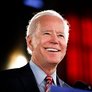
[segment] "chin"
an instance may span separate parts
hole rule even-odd
[[[56,64],[60,63],[60,61],[58,60],[53,59],[55,60],[49,60],[48,62],[51,64]]]

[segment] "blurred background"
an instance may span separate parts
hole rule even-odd
[[[65,57],[58,67],[58,75],[67,83],[71,85],[74,85],[77,81],[81,81],[86,84],[92,86],[92,7],[91,0],[2,0],[1,2],[0,0],[1,5],[0,18],[1,25],[0,42],[0,70],[3,70],[13,68],[17,68],[25,65],[30,59],[30,55],[27,53],[26,46],[25,35],[26,37],[26,26],[28,25],[28,21],[31,19],[34,14],[42,10],[49,9],[53,9],[60,13],[61,15],[69,21],[70,27],[70,36],[68,46],[67,53]]]

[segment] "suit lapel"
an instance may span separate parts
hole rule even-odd
[[[25,91],[26,92],[32,92],[30,91],[35,92],[40,92],[36,82],[36,80],[32,71],[28,63],[27,65],[23,67],[20,69],[21,73],[20,80],[22,81]]]

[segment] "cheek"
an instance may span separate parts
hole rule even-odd
[[[36,48],[37,50],[37,46],[38,47],[40,42],[39,39],[33,38],[32,41],[32,50],[33,52]]]
[[[61,50],[66,51],[67,47],[67,45],[68,44],[64,43],[62,44],[61,45]]]
[[[64,46],[64,51],[66,54],[67,47],[68,46]]]
[[[40,41],[41,46],[46,46],[44,45],[48,44],[49,40],[48,38],[42,38]]]
[[[36,52],[41,53],[42,51],[44,46],[46,45],[44,40],[39,39],[35,41],[34,40],[33,47],[33,52],[35,52],[38,53]]]

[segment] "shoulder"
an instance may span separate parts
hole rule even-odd
[[[3,78],[1,79],[8,78],[14,78],[19,76],[26,72],[26,67],[29,65],[25,65],[25,66],[19,68],[9,69],[1,71],[0,72],[0,79]]]
[[[7,83],[6,82],[10,81],[14,80],[12,81],[17,81],[15,80],[19,78],[18,77],[20,74],[19,70],[21,69],[15,68],[17,69],[12,69],[4,70],[0,72],[0,78],[1,84],[3,82]]]
[[[0,71],[0,92],[7,92],[8,89],[9,91],[10,92],[24,92],[21,90],[26,90],[24,89],[24,85],[30,85],[28,84],[32,85],[32,81],[34,84],[33,78],[34,80],[34,77],[31,71],[29,64],[26,65],[20,68],[12,69],[11,69]],[[6,91],[1,91],[1,89],[4,90]]]
[[[19,76],[20,71],[19,73],[20,69],[18,68],[14,69],[11,69],[0,71],[0,92],[7,92],[8,91],[12,92],[14,90],[14,92],[18,92],[20,91],[15,91],[16,89],[16,87],[21,88],[21,84]],[[4,91],[1,91],[2,90]],[[12,90],[12,91],[11,91],[11,90]]]

